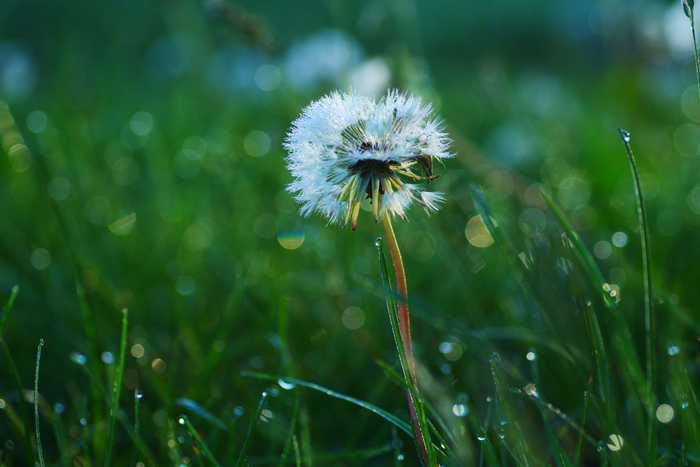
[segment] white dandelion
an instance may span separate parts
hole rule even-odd
[[[328,218],[329,223],[342,223],[355,229],[362,201],[366,196],[371,201],[375,221],[379,222],[387,214],[398,216],[405,220],[407,210],[414,201],[429,211],[436,211],[444,196],[440,193],[424,191],[416,182],[433,180],[433,158],[442,159],[452,157],[448,152],[450,140],[438,120],[432,117],[431,105],[422,105],[421,99],[393,90],[378,102],[360,95],[335,92],[310,104],[293,124],[284,144],[290,155],[286,159],[294,180],[286,189],[297,194],[295,199],[302,205],[300,211],[304,216],[316,212]],[[413,172],[418,167],[424,176]]]

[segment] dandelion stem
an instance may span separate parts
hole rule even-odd
[[[405,272],[401,254],[391,222],[388,215],[382,216],[382,225],[387,239],[387,243],[389,248],[396,277],[397,285],[397,292],[399,299],[397,302],[400,332],[405,351],[409,361],[409,367],[412,379],[415,383],[415,365],[413,357],[409,313],[407,301],[407,284]]]
[[[382,224],[391,256],[397,283],[397,290],[398,298],[397,303],[400,338],[408,362],[404,369],[404,375],[412,388],[407,389],[407,398],[416,439],[425,466],[429,466],[430,462],[427,445],[416,407],[414,396],[418,392],[410,331],[410,322],[407,298],[407,282],[402,258],[389,215],[383,215]],[[401,348],[397,341],[397,349],[401,356]]]

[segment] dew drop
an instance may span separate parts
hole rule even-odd
[[[282,389],[289,390],[293,389],[296,385],[293,383],[286,381],[283,379],[279,379],[278,382],[278,384]]]
[[[178,422],[180,423],[178,424],[184,425],[185,423],[185,422],[184,418],[180,418]]]
[[[658,406],[656,412],[656,416],[658,420],[662,423],[667,424],[671,422],[674,418],[675,414],[673,407],[668,404],[662,404]]]
[[[621,137],[622,135],[623,140],[625,143],[629,143],[631,139],[631,137],[630,133],[620,128],[617,129],[619,130]]]
[[[459,403],[453,405],[452,410],[453,414],[458,417],[463,417],[467,415],[468,410],[465,404]]]
[[[375,244],[377,247],[381,247],[382,245],[382,239],[381,237],[377,237],[376,241],[375,239]]]
[[[616,434],[611,434],[608,439],[607,446],[611,451],[617,451],[621,450],[624,444],[623,438],[620,435]]]

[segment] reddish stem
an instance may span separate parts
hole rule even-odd
[[[409,312],[407,300],[407,284],[405,271],[402,258],[389,216],[385,214],[382,218],[382,225],[384,229],[391,256],[397,283],[397,293],[399,297],[397,301],[399,327],[401,340],[407,357],[410,374],[413,384],[413,390],[417,395],[418,391],[416,376],[411,337]],[[419,421],[416,409],[413,395],[410,389],[407,389],[407,398],[415,435],[423,460],[425,466],[430,465],[428,455],[425,439]],[[404,367],[404,376],[409,377],[405,374],[406,369]]]

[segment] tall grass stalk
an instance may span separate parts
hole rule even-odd
[[[125,307],[123,314],[120,348],[119,360],[114,382],[113,391],[113,397],[110,418],[109,440],[108,442],[105,463],[107,467],[111,466],[112,462],[112,451],[113,447],[117,415],[119,408],[119,401],[121,389],[125,358],[128,320],[128,311]]]
[[[247,457],[248,451],[252,442],[252,435],[259,423],[263,412],[266,406],[270,396],[270,390],[265,390],[262,394],[257,410],[252,416],[247,434],[237,462],[235,467],[244,467],[247,463]]]
[[[186,428],[195,441],[197,446],[199,448],[197,452],[201,451],[208,460],[214,465],[218,467],[220,464],[216,460],[207,445],[198,433],[197,431],[191,423],[186,415],[181,415],[179,420],[180,424],[185,425]]]
[[[37,352],[36,366],[35,368],[34,393],[33,397],[35,421],[35,434],[36,438],[39,461],[41,467],[45,467],[45,465],[40,434],[39,411],[39,393],[38,389],[39,385],[39,372],[41,356],[41,351],[44,344],[44,340],[40,339]]]
[[[14,303],[19,291],[19,286],[15,285],[12,289],[6,305],[3,308],[2,313],[0,313],[0,339],[3,335],[7,325],[10,312],[13,307]]]
[[[700,105],[700,56],[698,52],[697,42],[696,37],[694,23],[694,0],[682,0],[682,6],[685,14],[689,20],[694,50],[695,64],[697,84],[697,88],[699,100]]]
[[[10,371],[13,377],[18,395],[19,402],[25,440],[26,451],[29,464],[34,466],[34,451],[32,446],[31,427],[29,420],[26,397],[24,395],[23,387],[13,359],[5,341],[1,336],[0,338],[0,343],[4,350],[10,367]]]
[[[658,443],[655,411],[656,385],[656,321],[653,302],[653,296],[651,272],[651,257],[648,224],[645,204],[638,172],[630,144],[630,133],[622,129],[618,128],[627,152],[633,179],[637,203],[641,238],[644,298],[645,337],[646,359],[646,394],[647,426],[647,462],[651,465],[656,463]]]

